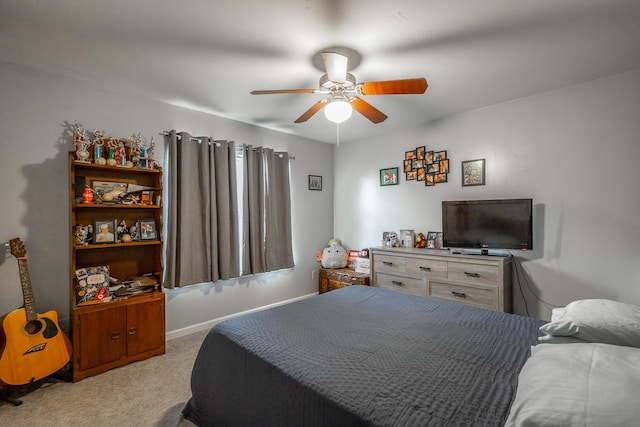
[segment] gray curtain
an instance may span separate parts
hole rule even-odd
[[[213,141],[207,137],[193,137],[187,133],[173,130],[165,136],[166,167],[167,227],[165,254],[165,271],[164,286],[169,288],[228,279],[240,276],[236,167],[234,141]]]
[[[289,179],[289,157],[287,153],[276,153],[271,149],[248,146],[244,146],[243,234],[244,238],[243,265],[243,274],[248,275],[294,267],[292,246],[290,190]]]

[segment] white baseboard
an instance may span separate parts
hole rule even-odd
[[[217,324],[225,320],[240,316],[246,314],[252,313],[271,308],[290,303],[306,299],[318,295],[318,291],[314,293],[275,303],[245,311],[225,316],[175,330],[167,331],[166,336],[166,340],[169,340],[177,338],[197,332],[210,329]]]

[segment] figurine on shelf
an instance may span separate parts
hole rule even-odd
[[[77,160],[81,162],[87,162],[90,155],[88,149],[91,144],[86,140],[85,135],[86,130],[82,126],[79,122],[75,121],[72,127],[73,140],[75,147],[75,151]]]
[[[93,229],[92,225],[82,225],[78,224],[75,228],[75,232],[74,235],[75,239],[75,243],[79,245],[87,245],[92,240],[93,236]]]
[[[115,153],[115,157],[117,165],[121,167],[132,167],[133,163],[127,160],[127,156],[125,144],[125,140],[118,140],[118,146]]]
[[[128,138],[130,150],[130,156],[133,166],[137,166],[140,157],[141,141],[141,136],[139,133]]]
[[[132,158],[133,162],[138,168],[147,169],[154,168],[155,163],[152,157],[154,152],[155,147],[154,136],[149,141],[139,133],[128,139],[132,142]]]
[[[101,165],[105,165],[106,161],[102,153],[104,145],[104,133],[96,129],[94,132],[94,138],[93,142],[94,150],[94,163]]]
[[[123,220],[118,224],[117,229],[117,235],[118,241],[125,243],[127,243],[131,242],[131,236],[125,220]]]

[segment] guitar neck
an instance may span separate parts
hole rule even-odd
[[[31,286],[26,257],[17,257],[20,278],[23,295],[24,305],[25,307],[27,320],[30,321],[35,320],[37,316],[33,294],[32,288]]]

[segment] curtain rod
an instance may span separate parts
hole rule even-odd
[[[166,136],[170,135],[168,131],[162,131],[164,132],[160,132],[159,135]],[[192,137],[190,141],[194,141],[201,142],[201,140],[197,138]],[[284,152],[275,152],[275,154],[281,157],[283,156]],[[291,160],[295,160],[295,156],[289,156],[290,161]],[[216,141],[216,146],[221,146],[221,144],[217,142]],[[179,135],[176,136],[180,137]]]
[[[202,142],[201,139],[193,137],[191,137],[190,140],[196,142]],[[163,131],[165,132],[160,132],[159,135],[166,136],[170,135],[168,131]],[[216,146],[218,147],[222,145],[218,142],[216,142],[214,141]],[[180,134],[176,136],[179,138],[181,138]]]

